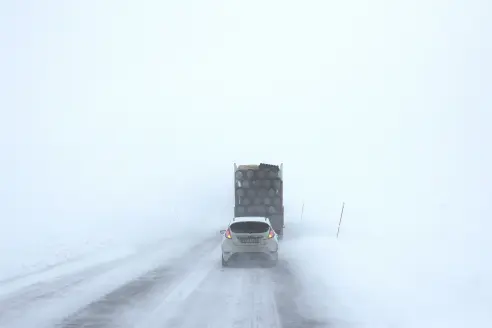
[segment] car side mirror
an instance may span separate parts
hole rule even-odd
[[[226,233],[224,232],[227,230],[220,230],[220,234],[222,235]]]

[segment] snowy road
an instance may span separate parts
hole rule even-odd
[[[196,244],[170,249],[170,243],[164,243],[154,250],[136,254],[36,283],[0,295],[0,327],[58,327],[63,328],[86,327],[132,327],[136,328],[165,327],[185,328],[206,327],[262,327],[305,328],[329,326],[304,318],[298,310],[296,300],[301,288],[287,261],[281,258],[276,268],[267,268],[253,264],[241,264],[223,269],[220,263],[219,239],[215,237]]]

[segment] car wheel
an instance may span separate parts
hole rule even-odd
[[[228,262],[224,260],[223,254],[221,257],[222,261],[222,267],[227,267],[228,266]]]

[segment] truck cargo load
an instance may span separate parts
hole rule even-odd
[[[284,219],[283,188],[283,164],[279,165],[281,166],[262,163],[258,165],[240,165],[234,164],[234,184],[235,200],[234,213],[235,217],[256,216],[269,218],[274,229],[279,235],[283,235]]]

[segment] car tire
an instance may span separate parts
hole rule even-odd
[[[222,267],[227,267],[228,266],[228,262],[224,260],[223,254],[221,257]]]
[[[270,259],[268,265],[269,263],[269,267],[273,267],[277,266],[278,260],[278,253],[276,253],[273,259]]]

